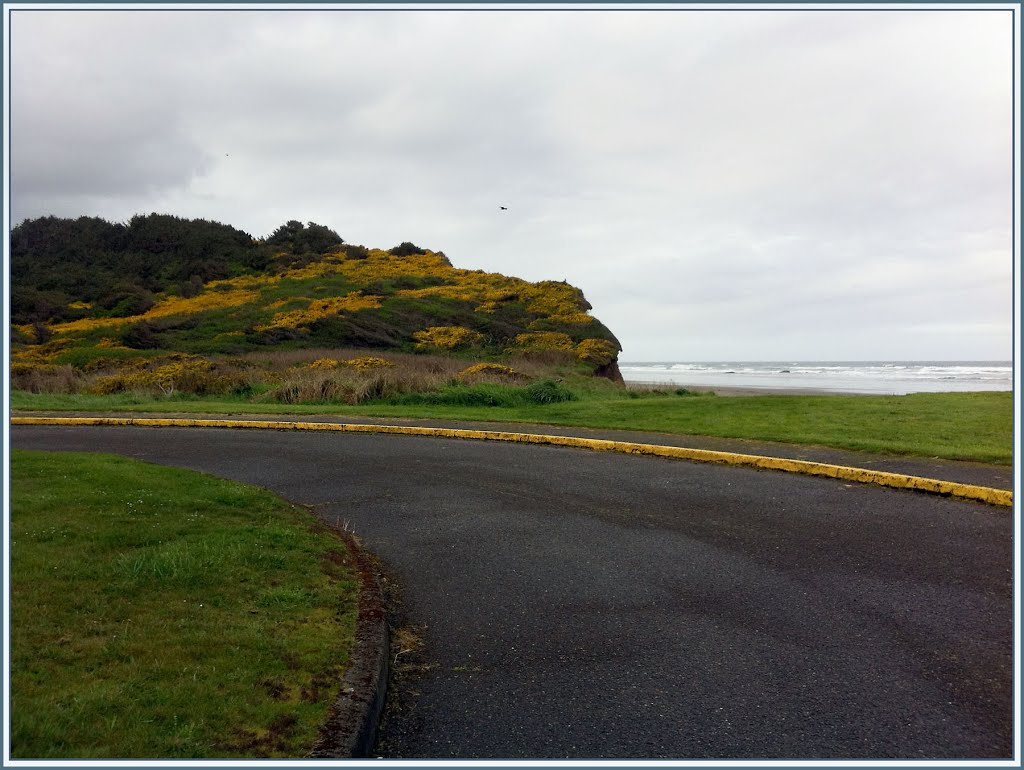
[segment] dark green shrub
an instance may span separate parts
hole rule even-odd
[[[389,253],[394,256],[409,256],[426,253],[426,249],[421,248],[410,242],[404,242],[389,250]]]
[[[152,307],[156,301],[152,293],[141,286],[125,283],[121,283],[113,288],[96,302],[97,309],[104,311],[96,315],[111,317],[125,317],[143,314]]]
[[[576,395],[557,381],[548,379],[537,381],[526,388],[525,391],[528,395],[531,401],[537,404],[548,404],[576,400]]]
[[[139,350],[156,349],[161,346],[161,341],[155,328],[149,323],[142,321],[130,326],[120,335],[121,341],[126,347]]]
[[[204,284],[202,278],[198,275],[193,274],[188,281],[181,282],[177,289],[179,296],[186,298],[191,298],[197,296],[202,292]]]
[[[325,226],[312,222],[305,224],[297,220],[291,220],[276,229],[272,235],[268,237],[266,242],[271,245],[289,247],[295,254],[303,254],[307,253],[322,254],[342,244],[343,240],[336,232]]]
[[[357,259],[361,260],[369,258],[369,249],[366,247],[361,245],[345,244],[343,249],[348,259]]]
[[[40,321],[37,321],[32,324],[34,340],[35,344],[43,344],[47,342],[52,338],[53,334],[52,330]]]

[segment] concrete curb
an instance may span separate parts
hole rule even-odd
[[[376,739],[378,726],[384,706],[389,672],[389,635],[382,593],[377,573],[369,556],[351,533],[339,533],[351,554],[360,583],[360,590],[354,644],[348,667],[339,692],[310,754],[314,758],[370,758]]]
[[[178,427],[334,431],[342,432],[398,434],[463,439],[507,441],[572,447],[750,467],[820,476],[974,500],[1001,506],[1013,507],[1013,491],[907,475],[800,460],[708,450],[552,435],[392,425],[210,419],[81,417],[74,418],[30,417],[11,417],[11,425],[125,426]]]

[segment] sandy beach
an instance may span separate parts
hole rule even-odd
[[[860,393],[821,389],[798,388],[739,387],[656,383],[626,382],[626,389],[631,390],[670,390],[683,389],[695,393],[703,393],[712,392],[717,396],[732,397],[776,395],[867,395]]]

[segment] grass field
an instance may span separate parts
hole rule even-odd
[[[11,451],[11,599],[11,752],[13,758],[139,758],[302,757],[308,753],[339,689],[354,632],[356,584],[347,566],[347,547],[309,514],[262,490],[188,471],[160,467],[109,455]]]
[[[904,396],[841,396],[771,395],[728,398],[663,391],[644,393],[617,389],[571,380],[567,386],[575,398],[548,403],[532,403],[519,399],[495,397],[490,407],[482,389],[447,389],[447,396],[410,403],[371,402],[358,404],[253,402],[242,398],[158,397],[125,393],[108,396],[11,393],[11,409],[113,412],[137,411],[246,414],[325,414],[385,417],[415,417],[531,423],[703,435],[817,445],[874,452],[1011,464],[1013,456],[1013,398],[1010,392],[913,394]],[[489,386],[496,394],[514,387]]]

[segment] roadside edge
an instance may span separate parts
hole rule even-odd
[[[835,478],[845,480],[969,499],[1006,507],[1013,506],[1013,491],[874,470],[834,465],[816,462],[709,450],[553,435],[492,431],[371,424],[210,419],[87,417],[11,417],[10,425],[35,425],[177,427],[334,431],[340,432],[398,434],[460,439],[491,440],[566,446],[602,451],[609,451],[751,467]]]
[[[366,758],[371,756],[385,702],[389,672],[389,634],[383,594],[377,572],[370,557],[356,536],[347,532],[337,532],[348,548],[360,586],[354,643],[348,668],[342,680],[341,688],[309,756],[313,758]]]

